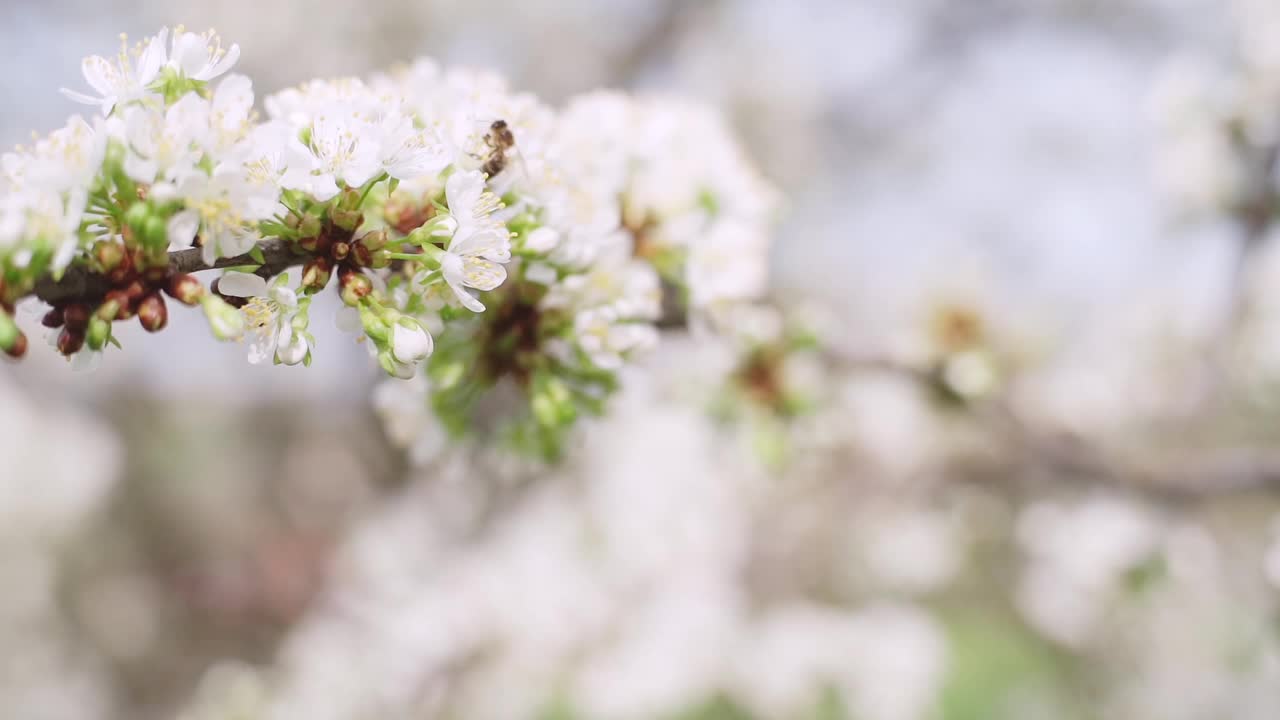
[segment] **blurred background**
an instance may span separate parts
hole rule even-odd
[[[15,145],[79,112],[56,89],[81,87],[79,60],[177,23],[239,43],[259,97],[315,76],[363,74],[420,56],[495,69],[552,104],[599,87],[684,93],[721,107],[788,204],[772,255],[777,295],[814,304],[842,369],[803,377],[826,402],[806,421],[714,420],[699,389],[725,381],[723,349],[673,336],[630,378],[610,417],[590,424],[563,467],[534,468],[481,447],[417,467],[387,440],[378,417],[395,411],[363,349],[316,323],[321,352],[311,369],[248,367],[241,347],[210,344],[203,322],[180,316],[159,336],[130,332],[94,375],[74,374],[46,347],[0,372],[0,715],[18,718],[683,718],[1260,720],[1280,717],[1280,298],[1274,242],[1274,147],[1280,139],[1280,7],[1267,0],[839,0],[312,2],[51,0],[5,7],[0,141]],[[949,372],[957,326],[986,364],[977,401]],[[762,462],[758,449],[783,440],[792,449],[786,462]]]

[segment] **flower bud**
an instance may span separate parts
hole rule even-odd
[[[315,215],[311,214],[305,214],[298,223],[298,231],[304,242],[309,238],[313,239],[320,234],[322,227],[321,219]]]
[[[119,243],[108,240],[99,240],[93,247],[94,257],[104,273],[109,273],[119,267],[124,260],[126,255],[124,247]]]
[[[189,274],[175,273],[167,278],[165,284],[165,292],[175,299],[184,304],[190,306],[197,305],[205,293],[205,289],[198,279]]]
[[[167,307],[161,295],[156,291],[145,296],[140,303],[138,309],[138,315],[139,321],[143,328],[149,332],[156,332],[164,328],[167,324]]]
[[[392,351],[395,359],[403,363],[415,364],[421,362],[431,355],[433,348],[433,340],[430,334],[415,320],[406,317],[400,319],[393,328],[392,335]]]
[[[22,334],[12,316],[4,312],[0,312],[0,350],[9,352],[17,341],[17,338]]]
[[[74,331],[83,331],[87,326],[90,314],[89,307],[81,303],[77,303],[66,306],[63,311],[64,321],[67,329]]]
[[[388,250],[382,249],[373,252],[368,266],[377,269],[382,269],[388,267],[391,263],[392,259]]]
[[[350,243],[338,241],[333,244],[331,252],[331,256],[337,263],[345,260],[350,253],[351,249]]]
[[[148,266],[142,273],[143,277],[150,285],[162,284],[170,272],[167,266],[167,253],[165,253],[166,257],[163,261],[154,257],[148,258]]]
[[[135,280],[122,290],[124,302],[121,313],[117,318],[123,320],[133,317],[137,312],[138,307],[143,297],[146,293],[146,287],[139,281]],[[109,292],[108,297],[113,296]]]
[[[18,359],[22,358],[26,353],[28,348],[28,340],[25,334],[19,331],[10,346],[4,350],[9,356]]]
[[[360,243],[355,243],[351,248],[350,258],[354,264],[361,267],[368,267],[372,261],[372,251],[367,247]]]
[[[334,225],[346,231],[354,231],[363,221],[363,214],[357,210],[341,210],[335,209],[330,212],[331,219]]]
[[[41,322],[44,327],[51,328],[60,328],[64,323],[63,309],[55,307],[47,312],[43,317]]]
[[[560,415],[555,401],[547,394],[543,392],[536,392],[531,399],[531,408],[538,423],[546,427],[555,427],[559,422]]]
[[[345,304],[354,307],[359,305],[360,301],[371,293],[373,288],[371,280],[360,272],[345,269],[340,275],[341,297]]]
[[[124,221],[126,225],[134,230],[138,234],[143,233],[148,220],[150,217],[150,208],[145,202],[137,202],[129,207],[124,216]]]
[[[242,336],[244,332],[244,320],[242,314],[218,296],[213,294],[206,294],[201,301],[201,305],[215,337],[220,340],[234,340]]]
[[[93,316],[95,318],[99,318],[105,321],[110,322],[116,320],[120,314],[121,308],[120,298],[116,297],[112,297],[109,292],[107,299],[98,307]],[[92,325],[92,318],[90,322]]]
[[[326,258],[318,256],[304,265],[301,286],[305,288],[313,288],[320,291],[327,286],[331,278],[332,263]]]
[[[74,330],[69,327],[65,327],[59,334],[56,342],[58,351],[65,356],[70,356],[76,353],[83,347],[86,337],[83,330]]]
[[[357,243],[359,246],[363,246],[370,251],[374,251],[382,249],[387,245],[389,239],[386,230],[382,229],[365,234]]]
[[[108,292],[105,297],[104,302],[99,308],[99,312],[104,314],[104,318],[110,320],[127,320],[133,316],[133,306],[125,291],[120,289],[116,289]],[[110,317],[105,317],[105,314],[112,309],[114,309],[114,314]]]
[[[359,189],[348,187],[343,190],[334,207],[340,210],[356,210],[361,202],[362,194]]]
[[[134,263],[133,256],[122,246],[117,246],[121,248],[122,255],[116,267],[107,272],[107,278],[112,284],[118,285],[127,281],[132,275],[134,271]]]
[[[110,336],[111,324],[106,320],[95,314],[90,320],[86,335],[86,344],[92,350],[102,350]]]

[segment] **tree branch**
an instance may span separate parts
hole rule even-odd
[[[261,264],[248,253],[231,257],[217,259],[212,263],[206,263],[202,256],[202,249],[197,247],[169,253],[169,267],[172,272],[186,274],[215,269],[251,265],[261,265],[254,273],[267,278],[277,274],[289,267],[303,263],[308,256],[297,253],[288,241],[274,238],[265,240],[257,245],[265,262]],[[39,299],[51,304],[60,304],[80,300],[100,300],[111,288],[109,281],[103,276],[79,265],[69,268],[60,280],[55,280],[46,276],[37,281],[33,294]]]

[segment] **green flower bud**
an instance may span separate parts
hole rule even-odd
[[[364,235],[357,243],[372,251],[379,250],[386,246],[388,239],[388,234],[384,228]]]
[[[25,334],[19,332],[11,346],[4,351],[11,357],[18,359],[22,358],[26,354],[28,347],[28,340]]]
[[[111,324],[96,314],[90,319],[86,334],[86,343],[91,350],[102,350],[111,334]]]
[[[146,203],[138,202],[130,206],[126,212],[124,218],[125,224],[134,230],[137,234],[145,234],[145,227],[150,217],[150,208]]]
[[[148,217],[144,226],[142,235],[144,244],[150,249],[155,249],[159,248],[167,250],[168,244],[167,223],[165,219],[156,215],[152,215]]]
[[[322,223],[320,218],[312,214],[306,214],[300,221],[298,225],[298,231],[301,237],[306,238],[314,238],[319,235],[322,229]]]
[[[543,392],[535,392],[531,401],[531,408],[535,418],[540,424],[546,427],[555,427],[560,422],[560,414],[557,406],[554,400],[547,394]]]
[[[120,313],[121,307],[121,302],[119,296],[108,295],[108,299],[102,303],[94,314],[94,318],[99,318],[108,322],[115,320]],[[92,318],[90,322],[92,325]]]
[[[21,332],[13,318],[6,312],[0,311],[0,349],[6,352],[10,352],[13,348]]]
[[[341,210],[335,209],[330,212],[331,219],[334,225],[346,231],[354,231],[363,221],[363,214],[357,210]]]
[[[337,203],[333,206],[340,210],[349,211],[358,209],[362,195],[360,189],[348,187],[343,190],[339,197]]]

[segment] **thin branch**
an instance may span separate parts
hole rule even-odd
[[[642,71],[656,58],[670,53],[671,47],[678,38],[677,34],[693,4],[679,0],[666,0],[660,4],[655,3],[652,21],[644,30],[634,37],[621,55],[615,61],[613,71],[616,78],[624,84],[633,84]],[[714,3],[704,3],[703,12],[714,7]]]
[[[291,243],[280,239],[268,239],[259,243],[257,247],[266,263],[260,263],[248,253],[231,257],[217,259],[212,263],[205,263],[201,248],[193,248],[169,253],[169,267],[172,272],[187,274],[216,269],[251,265],[260,266],[255,273],[264,277],[270,277],[291,266],[303,264],[308,256],[296,253]],[[109,281],[103,276],[80,266],[72,266],[58,281],[46,276],[37,281],[33,295],[49,304],[60,304],[80,300],[100,300],[111,288]]]
[[[1048,475],[1052,481],[1107,487],[1130,491],[1173,504],[1198,501],[1238,493],[1280,490],[1280,450],[1266,447],[1225,447],[1182,450],[1158,445],[1124,450],[1087,438],[1038,430],[1006,398],[998,397],[974,405],[970,410],[973,419],[994,433],[1003,451],[997,462],[1012,462],[1028,471],[1028,477]],[[936,381],[928,370],[884,354],[843,354],[829,358],[838,368],[854,372],[895,375],[914,382],[927,383]]]

